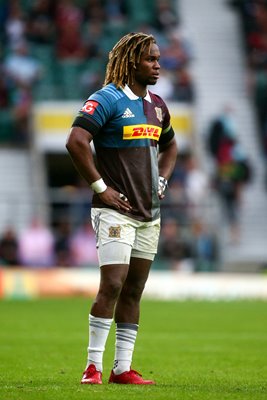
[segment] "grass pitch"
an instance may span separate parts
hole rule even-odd
[[[150,386],[107,385],[107,381],[113,361],[114,349],[114,325],[109,336],[104,361],[104,384],[100,386],[80,385],[81,376],[86,360],[86,348],[88,344],[88,323],[87,318],[91,301],[81,298],[74,299],[10,300],[0,301],[0,400],[73,400],[103,399],[107,400],[130,399],[151,400],[186,399],[207,400],[236,399],[267,400],[267,303],[258,301],[208,302],[164,302],[143,300],[140,325],[133,362],[133,368],[141,371],[144,377],[155,379],[158,385]]]

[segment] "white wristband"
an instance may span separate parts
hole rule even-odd
[[[107,188],[107,186],[101,177],[100,179],[92,183],[90,186],[93,191],[98,194],[103,193]]]
[[[163,196],[166,189],[168,185],[168,182],[164,177],[160,176],[159,175],[158,182],[158,192],[159,196]]]

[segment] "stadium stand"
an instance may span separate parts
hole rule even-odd
[[[241,222],[242,239],[238,245],[230,245],[225,230],[224,217],[222,214],[220,245],[221,254],[224,260],[223,264],[225,270],[250,271],[260,270],[266,263],[267,256],[265,242],[266,232],[266,224],[261,222],[267,218],[266,193],[264,186],[264,160],[261,155],[262,147],[258,145],[257,136],[257,127],[252,98],[247,90],[248,63],[243,47],[242,26],[236,12],[230,7],[228,1],[221,0],[211,1],[207,0],[197,3],[192,0],[180,2],[180,8],[186,28],[190,33],[190,37],[194,45],[197,62],[192,65],[192,72],[196,82],[197,98],[195,105],[198,147],[201,151],[208,170],[213,171],[213,166],[204,148],[207,130],[211,121],[220,111],[225,104],[229,103],[234,107],[238,121],[238,137],[247,152],[252,163],[254,177],[244,193],[240,218]],[[247,6],[258,3],[257,0],[239,2]]]
[[[36,134],[33,130],[32,112],[38,105],[47,104],[52,108],[63,100],[70,105],[75,101],[79,103],[85,99],[89,93],[100,87],[103,80],[108,52],[119,38],[130,30],[138,30],[154,34],[161,48],[162,76],[167,84],[157,88],[159,94],[164,90],[164,97],[177,108],[186,106],[194,110],[194,143],[192,147],[182,144],[180,154],[167,196],[163,204],[163,235],[176,232],[175,250],[182,262],[169,263],[173,247],[169,249],[170,254],[160,246],[159,258],[153,268],[169,268],[188,271],[213,271],[222,268],[234,269],[233,263],[241,270],[248,261],[259,270],[267,257],[262,240],[267,232],[261,221],[265,216],[265,198],[261,181],[263,177],[262,168],[257,161],[258,153],[254,138],[251,133],[255,131],[254,111],[245,92],[244,78],[246,73],[241,45],[241,36],[238,22],[226,0],[178,0],[126,0],[60,0],[56,2],[52,0],[11,0],[0,2],[0,127],[1,175],[5,169],[5,183],[0,192],[0,238],[10,223],[20,232],[38,209],[53,232],[55,239],[64,236],[58,246],[64,252],[58,257],[64,267],[70,264],[64,254],[70,232],[61,232],[70,222],[73,233],[80,226],[85,207],[90,207],[90,198],[83,185],[67,166],[66,160],[53,149],[47,154],[35,151]],[[223,220],[213,188],[208,184],[212,167],[204,148],[208,123],[229,98],[233,102],[241,122],[242,142],[250,150],[257,179],[253,181],[249,194],[245,193],[241,222],[244,238],[240,246],[230,247],[224,229],[218,229]],[[16,46],[22,43],[28,44],[30,62],[40,65],[40,74],[27,86],[7,73],[6,62]],[[28,176],[23,187],[13,184],[12,198],[20,198],[21,192],[28,209],[20,213],[19,222],[14,218],[9,222],[10,212],[3,200],[10,191],[8,181],[12,182],[14,170],[21,172],[15,176]],[[266,85],[265,69],[257,70],[256,79]],[[236,7],[257,1],[236,1],[229,2]],[[199,189],[203,181],[207,182],[206,198]],[[68,174],[71,183],[60,182],[60,176]],[[70,219],[66,223],[62,228],[62,214],[67,214]],[[190,159],[198,166],[193,172],[189,165]],[[256,209],[262,212],[256,214],[252,197],[257,199]],[[56,168],[49,170],[55,159],[59,160]],[[250,24],[244,23],[244,33]],[[247,246],[254,237],[253,246]],[[172,224],[174,218],[179,227]],[[59,174],[59,163],[63,169]],[[244,18],[244,10],[241,6],[241,12]],[[245,48],[250,48],[245,40]],[[205,170],[201,168],[204,160]]]

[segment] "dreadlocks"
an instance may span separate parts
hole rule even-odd
[[[109,53],[109,60],[107,65],[104,86],[112,82],[118,87],[124,87],[125,85],[133,82],[133,76],[134,72],[133,70],[140,61],[141,55],[148,46],[149,48],[151,44],[156,43],[155,39],[152,35],[148,35],[143,33],[129,33],[121,38],[118,42]]]

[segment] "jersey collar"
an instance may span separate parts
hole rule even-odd
[[[127,84],[122,89],[122,90],[130,100],[136,100],[140,98],[132,92],[132,91]],[[151,103],[151,98],[148,90],[147,93],[145,97],[143,98],[147,101]]]

